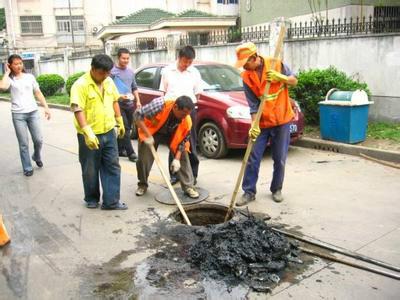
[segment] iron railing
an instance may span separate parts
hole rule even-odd
[[[315,21],[294,23],[289,26],[287,36],[288,39],[297,39],[317,37],[349,36],[354,35],[376,34],[383,33],[400,32],[400,16],[396,17],[375,17],[369,16],[368,18],[364,17],[360,18],[359,17],[353,18],[335,19],[323,21]]]
[[[392,13],[389,15],[375,14],[375,16],[338,19],[334,19],[322,21],[296,22],[288,26],[286,39],[298,39],[318,37],[326,37],[343,36],[376,34],[383,33],[400,32],[400,14]],[[251,27],[223,30],[219,30],[207,32],[193,32],[181,35],[180,42],[181,45],[215,45],[222,44],[245,41],[262,42],[269,40],[270,32],[269,26],[255,26]]]

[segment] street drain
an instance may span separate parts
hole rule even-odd
[[[185,206],[184,208],[187,215],[192,225],[197,226],[213,225],[218,224],[224,223],[225,217],[229,208],[221,205],[213,204],[196,204],[198,205]],[[181,223],[185,224],[183,217],[179,210],[178,210],[171,214],[172,218]],[[233,218],[234,212],[232,211],[228,219],[229,220]]]

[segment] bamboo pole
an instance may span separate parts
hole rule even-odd
[[[163,169],[161,161],[156,150],[155,149],[154,145],[151,145],[150,148],[157,165],[164,179],[174,200],[180,211],[186,223],[186,224],[191,226],[191,223],[179,199],[176,194],[176,193]]]

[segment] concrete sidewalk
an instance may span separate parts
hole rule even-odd
[[[162,178],[155,165],[150,176],[151,185],[147,196],[139,198],[134,195],[137,180],[135,165],[125,159],[121,159],[122,173],[122,199],[130,206],[128,211],[111,211],[89,210],[84,207],[80,168],[78,160],[76,135],[72,123],[73,116],[70,112],[52,109],[52,121],[42,121],[45,143],[43,151],[44,169],[36,169],[33,177],[27,178],[22,175],[17,143],[11,120],[10,103],[0,102],[0,136],[2,140],[0,167],[0,209],[12,239],[12,243],[0,249],[0,299],[129,299],[219,299],[266,299],[266,295],[238,289],[231,293],[223,286],[195,278],[190,280],[182,275],[176,280],[181,284],[170,290],[148,284],[149,259],[165,247],[162,240],[156,244],[149,238],[159,220],[165,220],[175,207],[162,205],[154,200],[154,195],[164,189]],[[400,170],[384,166],[354,156],[295,147],[291,147],[289,154],[284,191],[286,199],[281,205],[273,202],[268,191],[272,164],[269,153],[264,158],[259,179],[257,200],[248,207],[255,212],[267,212],[273,217],[272,222],[286,224],[288,228],[333,244],[400,266]],[[281,283],[268,295],[273,299],[398,299],[400,292],[400,281],[314,258],[312,263],[301,275]],[[199,181],[198,185],[210,191],[208,202],[228,204],[240,166],[243,151],[235,151],[226,158],[219,160],[201,160]],[[196,287],[191,294],[182,293],[182,282]],[[161,147],[159,151],[165,166],[167,159],[167,148]]]

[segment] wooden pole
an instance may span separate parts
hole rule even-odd
[[[150,148],[157,165],[164,179],[174,200],[180,211],[187,225],[192,225],[180,201],[177,196],[175,191],[170,182],[166,174],[163,169],[161,161],[156,150],[155,149],[154,145],[151,145]]]

